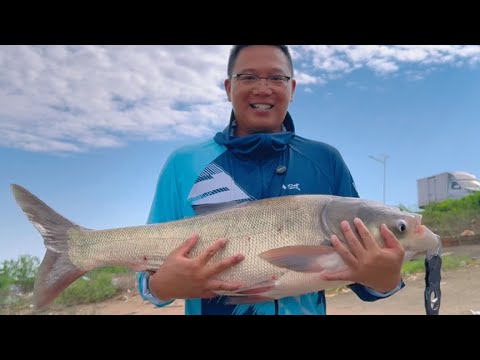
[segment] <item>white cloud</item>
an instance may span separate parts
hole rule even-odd
[[[398,67],[394,62],[390,61],[380,58],[374,58],[370,60],[367,64],[378,72],[381,73],[389,73],[394,72],[398,70]]]
[[[480,46],[440,45],[393,45],[389,46],[383,45],[305,45],[295,47],[294,56],[295,60],[311,65],[312,70],[321,74],[327,73],[347,73],[359,68],[366,67],[383,74],[399,71],[403,65],[411,64],[422,65],[441,64],[450,63],[455,64],[466,60],[471,64],[480,63]]]
[[[78,152],[97,147],[110,147],[123,146],[133,139],[161,140],[179,136],[204,136],[222,128],[229,118],[230,106],[223,89],[229,46],[123,46],[0,46],[0,146],[18,148],[34,151]],[[480,46],[410,46],[356,46],[311,45],[291,47],[296,69],[296,82],[308,92],[315,91],[315,87],[360,68],[367,68],[384,75],[401,71],[408,65],[423,65],[424,69],[405,69],[405,75],[419,80],[434,66],[445,64],[462,66],[480,63]]]
[[[304,85],[319,84],[323,84],[326,82],[322,77],[318,76],[313,76],[304,72],[300,72],[298,70],[295,74],[295,77],[297,84]]]
[[[152,139],[166,139],[178,135],[197,136],[204,135],[223,124],[229,115],[229,106],[223,88],[223,81],[226,76],[226,61],[230,46],[0,46],[0,146],[21,148],[34,151],[83,151],[93,147],[105,147],[120,146],[133,137]]]

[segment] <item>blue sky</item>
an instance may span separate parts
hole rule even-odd
[[[83,226],[95,229],[143,224],[146,220],[158,175],[167,156],[176,147],[209,138],[227,124],[230,108],[223,89],[229,46],[0,46],[0,215],[0,261],[28,254],[43,257],[44,249],[41,237],[17,206],[9,188],[12,182],[27,188],[64,216]],[[355,179],[361,197],[383,201],[383,166],[369,157],[387,154],[386,202],[395,205],[402,204],[414,208],[417,202],[416,179],[447,171],[466,171],[480,177],[478,142],[480,137],[480,46],[292,46],[298,84],[294,100],[290,108],[298,135],[329,143],[340,150]]]

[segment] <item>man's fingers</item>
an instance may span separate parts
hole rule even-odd
[[[198,234],[194,234],[178,247],[175,251],[178,254],[182,256],[187,256],[196,244],[199,238]]]
[[[199,259],[202,265],[206,265],[215,254],[222,248],[226,245],[227,241],[226,239],[221,239],[216,241],[206,249],[205,250],[199,257]]]
[[[354,223],[358,232],[360,235],[364,245],[367,250],[377,247],[378,247],[378,245],[373,238],[369,230],[359,218],[354,218]]]
[[[237,254],[237,255],[225,258],[221,260],[213,265],[212,264],[207,272],[207,277],[210,277],[219,273],[240,262],[245,258],[242,254]]]
[[[321,279],[328,281],[352,281],[352,273],[349,269],[344,271],[334,272],[330,273],[326,272],[321,275]]]
[[[392,232],[391,232],[385,224],[382,224],[381,228],[381,232],[383,239],[384,237],[386,247],[388,248],[397,249],[403,249],[402,245]]]
[[[207,290],[203,293],[201,293],[203,294],[199,297],[207,299],[212,298],[218,296],[215,292]]]
[[[332,244],[337,252],[348,266],[353,267],[355,267],[357,263],[357,260],[354,256],[345,245],[336,235],[332,235],[330,240]]]
[[[357,238],[355,234],[351,228],[349,222],[347,221],[342,221],[341,226],[344,233],[345,238],[347,239],[349,246],[350,244],[351,251],[354,255],[357,258],[363,254],[365,250],[363,246]]]
[[[211,291],[234,291],[239,289],[242,285],[241,283],[229,283],[218,280],[214,280],[213,282],[212,280],[208,287]]]
[[[239,289],[244,285],[240,283],[229,283],[218,280],[211,280],[207,286],[207,289],[203,292],[202,297],[205,298],[210,298],[215,297],[219,295],[219,291],[221,293],[225,291],[235,291]]]

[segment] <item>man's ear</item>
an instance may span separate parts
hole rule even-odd
[[[293,79],[290,81],[292,82],[292,86],[291,97],[290,101],[292,102],[294,97],[294,95],[296,88],[296,81],[297,80]]]
[[[231,89],[231,81],[230,79],[227,79],[224,81],[224,85],[228,100],[229,101],[231,102],[231,95],[230,97]]]

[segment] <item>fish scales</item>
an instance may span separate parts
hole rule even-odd
[[[171,251],[179,246],[194,233],[198,233],[200,237],[198,244],[190,253],[192,257],[196,256],[217,239],[224,238],[228,239],[227,246],[216,254],[211,260],[214,261],[226,256],[232,256],[239,253],[245,254],[245,261],[221,274],[218,278],[244,282],[252,282],[264,280],[270,276],[281,275],[286,271],[260,259],[257,255],[272,248],[305,244],[306,240],[314,244],[316,239],[322,235],[318,213],[315,209],[322,205],[307,196],[303,198],[288,198],[282,203],[271,206],[273,200],[255,204],[249,204],[220,213],[200,216],[168,223],[104,230],[81,230],[77,228],[70,231],[69,256],[72,262],[79,268],[93,268],[110,264],[129,264],[139,270],[156,270],[163,262]]]

